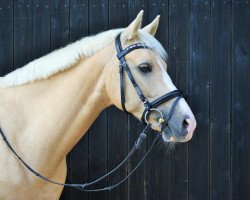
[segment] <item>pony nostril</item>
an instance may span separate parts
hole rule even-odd
[[[186,128],[190,127],[189,126],[189,121],[191,120],[187,119],[184,119],[183,123],[183,127]]]
[[[183,120],[182,127],[183,127],[182,134],[185,135],[190,131],[190,127],[191,121],[189,118],[187,118]]]

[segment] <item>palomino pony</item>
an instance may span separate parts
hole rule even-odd
[[[163,95],[176,89],[166,71],[166,53],[160,43],[154,38],[159,22],[159,16],[150,24],[141,29],[143,12],[141,11],[136,18],[127,28],[107,31],[94,36],[85,38],[34,61],[0,79],[0,127],[18,154],[34,169],[49,179],[59,182],[64,183],[66,176],[66,156],[88,129],[103,109],[111,105],[122,109],[120,89],[119,62],[116,56],[115,38],[121,31],[121,42],[123,48],[139,42],[145,43],[149,48],[136,49],[125,56],[127,63],[134,78],[147,98],[152,101]],[[27,170],[11,151],[3,140],[0,140],[0,155],[1,160],[0,167],[0,199],[23,199],[27,200],[34,199],[59,199],[63,187],[49,183],[35,176]],[[169,123],[170,130],[166,128],[162,130],[163,140],[167,142],[184,142],[190,140],[196,125],[195,118],[185,100],[182,97],[176,106]],[[125,106],[127,111],[140,120],[144,109],[143,105],[127,75],[124,75],[124,84],[126,100]],[[167,117],[174,99],[160,104],[157,108]],[[153,113],[147,119],[152,124],[160,117]],[[151,128],[160,131],[160,126],[156,125]]]

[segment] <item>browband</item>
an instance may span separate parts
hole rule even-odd
[[[136,49],[145,48],[149,49],[148,48],[145,43],[136,43],[138,44],[134,44],[129,46],[123,50],[122,51],[122,47],[120,50],[121,50],[117,55],[118,59],[122,59],[120,58],[124,56],[127,54],[132,51]],[[121,48],[121,44],[120,42],[120,46]]]

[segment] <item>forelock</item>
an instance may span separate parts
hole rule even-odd
[[[165,50],[161,44],[156,38],[149,34],[144,31],[140,30],[138,33],[139,39],[141,42],[146,43],[149,48],[150,48],[160,56],[163,60],[167,60],[168,56],[167,52]]]

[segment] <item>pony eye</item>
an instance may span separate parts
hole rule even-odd
[[[144,64],[140,64],[138,67],[141,72],[146,73],[153,71],[152,70],[152,66],[151,65],[147,63],[142,63]]]

